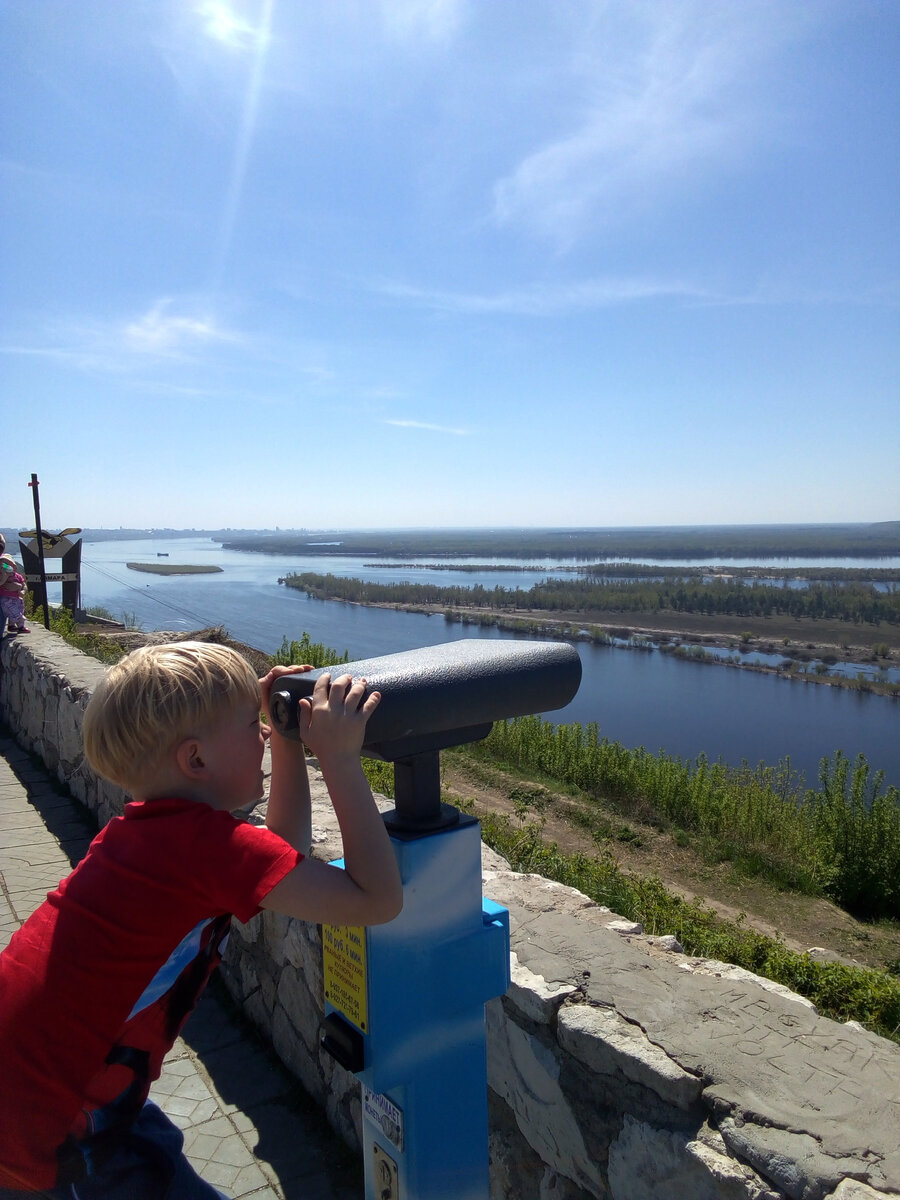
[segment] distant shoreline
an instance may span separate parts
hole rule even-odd
[[[465,529],[329,531],[327,535],[292,531],[252,535],[232,533],[221,540],[225,549],[304,556],[322,555],[408,558],[415,562],[423,558],[513,559],[527,562],[545,558],[607,564],[614,558],[639,562],[647,557],[667,559],[687,558],[699,563],[712,559],[827,558],[888,558],[900,556],[900,520],[866,524],[729,526],[542,529]]]
[[[331,602],[421,614],[471,626],[491,626],[507,632],[577,641],[591,641],[637,651],[656,649],[692,661],[770,675],[780,678],[898,698],[898,685],[873,678],[854,678],[810,669],[817,659],[827,666],[837,662],[852,663],[874,659],[871,647],[873,636],[888,640],[895,652],[900,646],[897,627],[870,629],[855,627],[856,645],[846,643],[847,625],[836,621],[793,621],[788,618],[756,618],[668,612],[655,614],[657,621],[634,623],[635,613],[616,611],[583,613],[534,610],[503,610],[436,604],[332,598]],[[780,668],[739,658],[741,650],[783,655],[793,662]],[[722,658],[702,653],[702,646],[732,650],[734,657]],[[698,646],[699,654],[690,654],[690,646]]]

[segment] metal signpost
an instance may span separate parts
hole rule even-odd
[[[32,473],[29,485],[32,491],[36,529],[19,533],[19,543],[26,580],[36,607],[42,607],[44,627],[50,629],[49,608],[46,585],[48,581],[62,582],[62,604],[74,613],[81,607],[80,584],[81,540],[72,543],[68,536],[80,533],[82,529],[71,527],[53,535],[42,529],[39,494],[39,481],[36,473]],[[47,575],[45,558],[62,558],[61,571]]]
[[[384,816],[399,862],[404,888],[403,912],[391,923],[374,928],[323,926],[325,997],[324,1048],[361,1079],[366,1200],[489,1200],[485,1003],[509,987],[509,924],[506,910],[482,897],[480,824],[441,801],[439,750],[486,737],[494,720],[559,709],[572,700],[582,677],[577,649],[565,643],[471,639],[348,664],[329,670],[367,678],[367,691],[381,691],[382,699],[367,726],[364,754],[395,763],[395,809]],[[273,728],[284,736],[297,737],[297,701],[310,694],[320,671],[280,678],[271,705]]]
[[[71,528],[53,535],[45,531],[29,531],[19,534],[19,544],[26,580],[36,599],[36,604],[44,605],[46,610],[46,582],[62,582],[62,605],[75,613],[81,608],[80,575],[82,542],[80,538],[74,541],[70,540],[70,535],[78,534],[82,530]],[[60,571],[47,572],[46,559],[61,559]]]

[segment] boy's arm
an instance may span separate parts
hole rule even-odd
[[[302,742],[269,733],[271,769],[266,825],[304,855],[308,855],[311,844],[311,800],[305,750]],[[310,665],[274,667],[260,682],[262,707],[266,718],[270,720],[270,697],[273,683],[281,675],[302,673],[313,669]]]
[[[343,870],[312,859],[305,859],[272,889],[261,905],[311,922],[376,925],[393,919],[402,908],[402,886],[395,854],[359,760],[366,722],[381,698],[375,692],[360,706],[365,690],[365,680],[352,681],[346,674],[332,683],[327,672],[318,678],[311,698],[300,701],[300,729],[302,738],[318,758],[341,830],[345,865]]]

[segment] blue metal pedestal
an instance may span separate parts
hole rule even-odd
[[[509,932],[507,911],[482,898],[480,824],[463,815],[458,824],[431,834],[392,836],[404,884],[404,909],[392,923],[362,931],[325,929],[326,1026],[331,1013],[362,1035],[362,1064],[354,1063],[363,1087],[363,1133],[367,1200],[488,1200],[489,1187],[485,1001],[505,992],[509,985]]]
[[[484,1004],[509,987],[509,920],[507,911],[482,899],[480,825],[441,801],[439,751],[487,737],[493,721],[565,707],[577,690],[582,673],[577,648],[563,643],[466,640],[348,664],[345,669],[382,695],[368,722],[363,754],[394,763],[395,810],[385,818],[404,883],[404,911],[389,924],[369,929],[323,926],[326,1015],[322,1045],[362,1081],[366,1200],[489,1200],[489,1165]],[[300,738],[299,703],[311,695],[321,670],[280,677],[271,698],[272,724],[281,736]]]

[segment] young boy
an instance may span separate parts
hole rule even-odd
[[[193,1173],[182,1153],[182,1134],[147,1098],[148,1089],[223,951],[233,913],[245,922],[264,907],[316,923],[378,924],[393,919],[403,902],[396,859],[359,761],[365,725],[381,698],[377,692],[363,700],[366,681],[320,675],[310,699],[299,701],[302,740],[317,757],[342,831],[345,870],[307,858],[311,837],[310,795],[303,744],[276,736],[271,743],[272,769],[266,828],[235,818],[233,812],[263,795],[262,755],[269,731],[261,722],[276,677],[310,667],[276,667],[258,682],[242,656],[224,646],[186,642],[137,650],[112,667],[87,706],[84,722],[85,756],[97,772],[128,790],[134,798],[95,838],[85,859],[14,935],[0,959],[0,1197],[38,1191],[68,1200],[169,1200],[222,1196]]]

